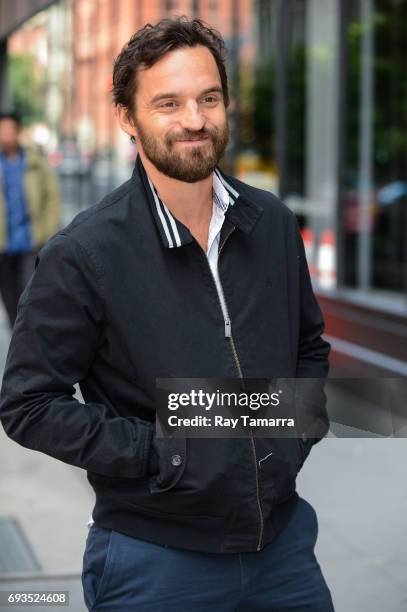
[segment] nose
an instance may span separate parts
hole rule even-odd
[[[201,130],[205,124],[206,119],[202,114],[196,101],[191,101],[187,103],[180,119],[180,123],[184,129],[189,129],[195,131]]]

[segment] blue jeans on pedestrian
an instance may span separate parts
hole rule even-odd
[[[259,552],[231,553],[206,553],[163,546],[92,525],[88,534],[83,560],[82,584],[86,606],[90,612],[233,612],[334,612],[331,595],[314,553],[318,532],[318,523],[315,509],[304,499],[299,496],[294,511],[285,527],[272,542]]]

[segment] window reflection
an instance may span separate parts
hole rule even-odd
[[[275,179],[274,186],[280,196],[296,213],[302,229],[313,279],[320,288],[353,288],[366,293],[405,294],[407,289],[407,35],[407,0],[354,0],[344,3],[337,0],[259,0],[258,5],[258,52],[253,97],[254,144],[263,169],[274,167]],[[342,263],[337,280],[338,262]]]

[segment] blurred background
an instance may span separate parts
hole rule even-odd
[[[244,181],[277,194],[296,213],[301,229],[314,288],[326,320],[325,335],[332,347],[330,377],[358,378],[351,392],[362,402],[374,402],[375,380],[407,376],[407,0],[62,0],[56,1],[0,0],[0,110],[14,108],[23,118],[22,142],[34,144],[47,160],[61,187],[63,224],[131,176],[137,150],[115,120],[110,94],[112,62],[131,35],[146,23],[181,14],[200,17],[222,33],[228,50],[231,139],[220,167]],[[333,435],[315,447],[298,480],[298,490],[317,510],[321,528],[316,551],[339,612],[381,611],[400,612],[407,609],[406,525],[407,489],[404,468],[407,457],[405,440],[353,431],[340,439]],[[80,574],[88,520],[94,501],[84,474],[79,470],[14,444],[0,431],[0,590],[16,585],[71,589],[72,610],[85,610],[81,597]],[[0,312],[0,363],[3,367],[10,335],[5,314]]]

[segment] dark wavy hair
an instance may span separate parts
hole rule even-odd
[[[19,128],[22,126],[22,120],[21,116],[17,111],[13,110],[5,110],[0,112],[0,121],[3,120],[12,120],[16,123]]]
[[[215,60],[219,71],[225,107],[229,106],[229,98],[227,76],[225,64],[226,48],[222,37],[219,32],[200,19],[191,19],[184,15],[174,18],[165,18],[153,25],[149,23],[133,34],[114,61],[111,93],[114,106],[123,106],[130,121],[135,113],[135,94],[137,90],[137,73],[139,68],[149,68],[167,53],[178,48],[202,45],[208,48]],[[135,141],[132,135],[131,142]]]

